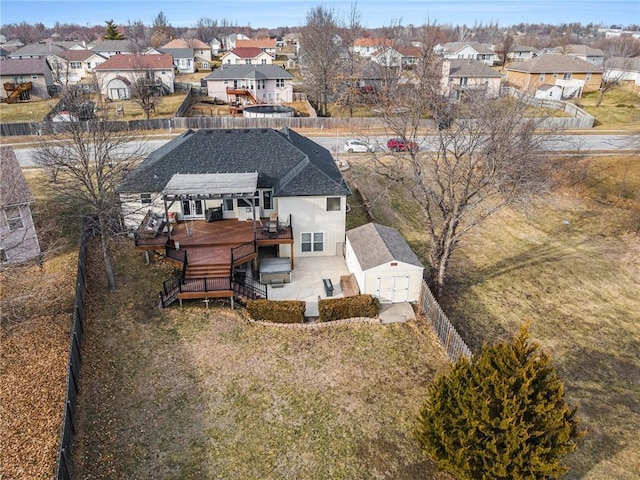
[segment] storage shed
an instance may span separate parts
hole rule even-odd
[[[345,259],[347,267],[357,280],[361,293],[370,294],[377,297],[383,303],[418,302],[420,295],[424,268],[416,255],[397,229],[374,223],[370,223],[346,232]]]

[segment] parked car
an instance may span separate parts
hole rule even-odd
[[[344,145],[344,151],[351,153],[361,153],[372,152],[375,150],[374,146],[366,142],[358,140],[347,140]]]
[[[415,142],[409,141],[405,141],[399,138],[393,138],[388,140],[387,144],[387,148],[392,151],[396,152],[401,151],[410,151],[410,150],[414,151],[418,150],[418,146]]]

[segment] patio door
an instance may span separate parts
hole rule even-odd
[[[182,208],[183,218],[188,219],[193,219],[204,218],[204,204],[203,200],[182,200]]]

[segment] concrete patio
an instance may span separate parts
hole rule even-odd
[[[331,280],[334,288],[333,298],[342,296],[342,291],[340,287],[340,276],[349,274],[343,256],[334,256],[332,257],[300,257],[295,259],[295,267],[291,273],[291,283],[286,283],[279,287],[268,286],[268,298],[272,300],[301,300],[306,302],[306,317],[318,317],[318,298],[328,298],[325,291],[322,280],[327,278]]]

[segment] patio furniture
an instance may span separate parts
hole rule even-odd
[[[206,211],[206,218],[207,222],[212,222],[216,221],[223,220],[222,206],[219,207],[215,207],[209,208]]]
[[[334,287],[333,287],[331,279],[323,279],[323,283],[325,291],[327,297],[332,297],[334,292]]]

